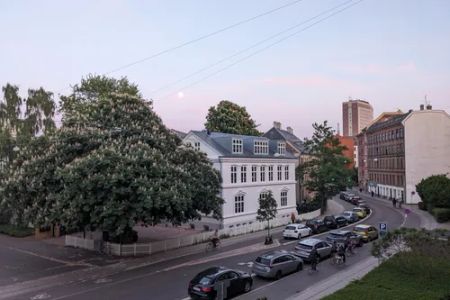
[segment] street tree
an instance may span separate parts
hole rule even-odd
[[[433,175],[423,179],[416,185],[416,190],[419,195],[427,208],[431,212],[432,208],[436,207],[439,208],[450,208],[450,179],[444,174],[439,175]]]
[[[206,118],[205,128],[210,131],[236,134],[261,136],[261,133],[256,128],[258,126],[248,113],[245,107],[240,106],[232,102],[223,99],[217,106],[213,106],[209,108]]]
[[[277,203],[273,196],[272,192],[270,191],[265,194],[262,194],[259,198],[259,207],[257,211],[257,215],[256,219],[261,222],[267,222],[267,231],[266,244],[272,243],[272,238],[270,234],[270,220],[274,219],[276,217],[277,211]]]
[[[312,138],[306,138],[304,144],[307,151],[311,158],[302,164],[297,169],[297,177],[301,179],[304,186],[309,190],[315,192],[315,200],[320,202],[322,214],[327,209],[327,200],[334,195],[340,190],[348,186],[352,185],[351,171],[345,166],[350,162],[343,154],[345,147],[340,142],[333,132],[332,128],[327,125],[327,120],[322,124],[313,123],[314,132]]]
[[[19,199],[18,212],[26,222],[39,226],[59,223],[70,229],[93,230],[97,229],[109,232],[112,239],[127,243],[133,235],[132,228],[138,223],[153,225],[165,220],[178,224],[208,214],[220,219],[223,200],[219,197],[220,176],[205,155],[188,147],[183,147],[179,138],[167,129],[151,107],[151,103],[140,98],[138,92],[125,93],[132,85],[124,78],[119,85],[112,84],[110,92],[85,88],[99,85],[101,88],[112,81],[108,78],[96,76],[84,81],[70,95],[63,98],[63,126],[47,141],[42,141],[43,153],[38,153],[40,148],[35,146],[33,159],[17,159],[14,170],[4,189],[4,194],[10,199]]]

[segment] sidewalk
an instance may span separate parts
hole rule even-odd
[[[320,299],[337,291],[343,288],[347,285],[354,280],[360,279],[368,273],[378,265],[378,260],[374,257],[371,256],[346,270],[339,273],[339,276],[333,276],[321,281],[306,289],[300,293],[287,299],[290,300],[313,300]]]

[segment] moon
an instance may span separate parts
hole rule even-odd
[[[180,98],[180,99],[184,97],[184,93],[180,91],[180,92],[177,93],[178,98]]]

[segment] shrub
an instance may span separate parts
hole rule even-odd
[[[318,199],[314,199],[313,201],[308,202],[304,202],[299,205],[297,205],[297,210],[299,214],[301,214],[311,212],[321,208],[321,203]]]
[[[8,209],[4,209],[0,208],[0,224],[10,224],[10,223],[12,216],[11,211]]]
[[[34,231],[32,228],[18,226],[12,225],[0,225],[0,233],[15,237],[24,237],[32,235]]]
[[[450,220],[450,208],[434,208],[432,211],[435,218],[437,222],[442,223]]]
[[[418,207],[421,211],[422,210],[426,211],[427,209],[425,203],[421,201],[421,202],[418,203]]]

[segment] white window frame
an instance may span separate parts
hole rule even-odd
[[[286,143],[284,142],[278,142],[278,154],[283,155],[287,154],[286,153]]]
[[[288,191],[286,190],[282,190],[280,194],[280,206],[282,207],[287,206],[288,198]]]
[[[273,165],[269,165],[268,168],[268,180],[269,182],[273,181],[273,174],[274,176],[273,172],[274,174],[273,170],[275,168],[273,168],[274,166]]]
[[[285,165],[284,169],[285,171],[285,179],[286,181],[289,180],[289,165]]]
[[[266,176],[265,176],[266,174],[265,169],[265,165],[261,165],[263,166],[260,166],[260,180],[261,182],[265,182]]]
[[[283,176],[283,170],[282,165],[277,165],[277,179],[278,181],[282,181],[283,177],[282,174]]]
[[[252,182],[257,182],[258,174],[257,169],[258,171],[258,166],[256,165],[252,165]]]
[[[245,209],[245,195],[242,193],[240,193],[236,195],[234,200],[235,210],[235,214],[244,213]]]
[[[259,194],[259,199],[266,199],[267,196],[268,198],[269,193],[270,192],[265,190],[263,191]]]
[[[232,165],[230,169],[230,177],[231,183],[237,183],[237,167],[236,165]]]
[[[241,173],[240,177],[241,179],[241,183],[246,183],[247,181],[247,167],[246,165],[242,165],[240,169],[241,169]]]
[[[235,154],[242,154],[243,152],[243,141],[242,139],[234,138],[232,140],[232,153]]]
[[[264,140],[255,140],[254,143],[254,154],[257,155],[267,155],[269,152],[269,148],[268,141]]]

